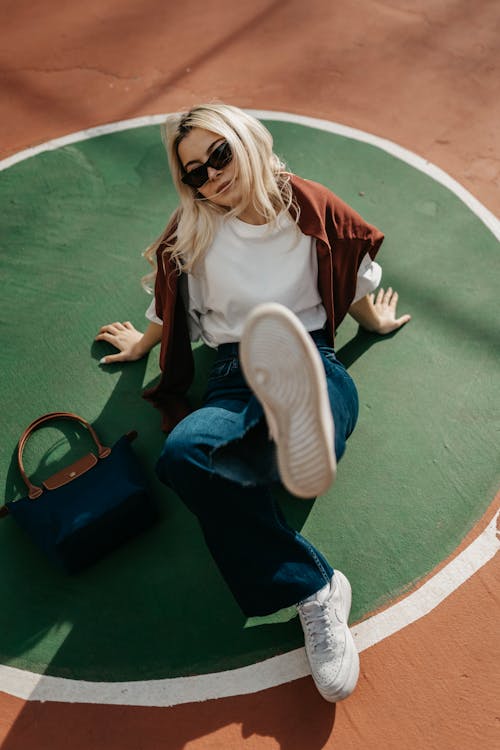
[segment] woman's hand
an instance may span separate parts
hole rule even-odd
[[[406,314],[398,318],[396,316],[396,309],[399,297],[398,293],[390,287],[386,291],[382,288],[378,291],[376,299],[374,294],[369,295],[371,303],[373,304],[379,323],[376,332],[380,334],[386,334],[398,329],[411,319],[410,315]]]
[[[105,341],[113,345],[120,353],[105,356],[100,360],[100,364],[108,364],[116,362],[134,361],[140,359],[146,353],[140,345],[144,335],[139,331],[128,321],[123,323],[117,322],[103,326],[95,338],[95,341]]]
[[[398,294],[390,286],[386,291],[382,288],[378,291],[377,296],[370,294],[353,304],[349,310],[349,312],[361,326],[367,330],[380,334],[388,334],[398,329],[410,320],[411,316],[407,314],[397,317],[396,310],[398,299]]]

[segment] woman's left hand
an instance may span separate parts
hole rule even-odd
[[[374,293],[365,296],[356,302],[350,307],[349,312],[360,325],[365,329],[382,335],[390,333],[398,329],[409,321],[412,317],[408,314],[403,315],[398,318],[396,314],[396,309],[398,301],[398,294],[390,286],[385,292],[382,287],[378,292],[376,298]]]
[[[396,309],[399,297],[398,293],[390,287],[385,292],[382,287],[377,294],[377,298],[372,292],[369,297],[378,319],[378,325],[374,332],[381,334],[386,334],[397,330],[411,319],[409,313],[396,318]]]

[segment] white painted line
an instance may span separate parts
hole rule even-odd
[[[496,238],[500,240],[500,220],[482,204],[463,186],[443,170],[437,166],[411,151],[387,139],[347,126],[326,120],[297,115],[292,113],[258,110],[245,110],[258,118],[281,121],[290,122],[326,131],[372,145],[386,152],[426,174],[452,192],[473,211],[490,230]]]
[[[293,681],[308,675],[309,671],[304,648],[245,667],[216,673],[181,678],[123,682],[88,682],[40,675],[6,666],[0,666],[0,690],[25,700],[118,705],[164,707],[227,697],[250,694]],[[494,557],[500,545],[496,529],[499,512],[475,540],[421,587],[396,604],[358,624],[352,629],[358,649],[362,651],[376,644],[429,613],[490,560]]]
[[[165,119],[166,115],[155,115],[114,122],[79,131],[57,138],[18,152],[0,161],[0,171],[8,168],[18,163],[45,152],[55,150],[71,144],[116,132],[123,131],[140,127],[161,124]]]
[[[255,110],[249,109],[245,111],[261,119],[290,122],[329,132],[372,145],[386,152],[426,174],[455,194],[484,223],[497,239],[500,239],[500,221],[464,187],[439,167],[410,151],[387,139],[348,126],[322,119],[314,118],[291,113],[268,110]],[[0,171],[43,152],[50,151],[78,142],[120,131],[160,124],[165,120],[166,114],[141,117],[105,124],[57,138],[19,152],[0,161]]]
[[[497,530],[499,511],[482,534],[475,539],[465,550],[452,560],[418,589],[387,609],[373,616],[353,627],[352,631],[359,650],[364,650],[386,638],[429,613],[471,577],[480,567],[493,558],[500,546]]]

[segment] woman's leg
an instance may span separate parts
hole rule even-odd
[[[321,588],[332,575],[332,569],[323,556],[305,539],[288,525],[270,490],[270,485],[276,477],[273,445],[267,438],[267,428],[262,417],[262,411],[243,379],[236,347],[228,352],[231,356],[216,361],[209,382],[205,405],[178,424],[166,441],[157,466],[158,476],[174,490],[198,518],[211,553],[240,606],[247,615],[267,614],[300,601]],[[324,365],[330,403],[335,424],[335,449],[337,460],[343,455],[347,438],[353,430],[357,418],[358,402],[355,385],[343,366],[338,361],[324,334],[312,334]]]
[[[239,397],[229,401],[220,377],[206,405],[182,421],[167,438],[157,466],[159,477],[174,489],[198,518],[212,556],[246,616],[264,615],[297,603],[313,679],[324,698],[330,701],[342,700],[354,690],[359,674],[359,659],[348,624],[351,601],[351,587],[345,576],[338,570],[335,576],[326,559],[304,538],[288,526],[266,483],[262,484],[241,470],[250,440],[257,441],[256,454],[269,454],[269,442],[262,442],[262,420],[246,423],[243,432],[241,414],[248,416],[256,404],[247,398],[237,356],[220,370],[226,370]],[[335,423],[335,451],[338,460],[343,455],[347,438],[354,428],[358,412],[358,398],[353,382],[322,335],[314,338],[324,366],[330,406]],[[239,451],[226,451],[236,445]]]
[[[333,571],[323,556],[305,539],[288,525],[267,484],[258,485],[248,478],[240,482],[220,476],[214,460],[216,450],[234,436],[235,426],[240,424],[240,412],[244,404],[234,401],[233,410],[223,407],[212,404],[194,412],[176,426],[167,439],[157,465],[157,472],[161,480],[171,487],[198,518],[211,554],[244,613],[248,616],[268,614],[301,601],[323,587],[331,578]],[[269,445],[265,424],[261,423],[252,429],[262,430],[262,440]],[[248,433],[249,439],[256,440],[255,436]],[[241,438],[243,448],[247,435]]]
[[[324,491],[334,480],[336,461],[343,454],[347,437],[352,432],[357,418],[358,406],[356,389],[350,377],[337,360],[322,331],[310,334],[320,354],[320,361],[310,339],[294,315],[281,305],[270,303],[256,307],[246,321],[242,339],[242,359],[245,372],[260,398],[278,447],[278,460],[284,483],[301,497],[310,492]],[[348,624],[351,605],[351,587],[345,575],[337,570],[326,585],[298,604],[298,610],[305,637],[305,647],[314,681],[324,698],[334,702],[346,697],[353,691],[359,677],[359,658]],[[335,442],[333,438],[331,415],[335,421]]]

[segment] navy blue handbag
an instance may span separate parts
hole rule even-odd
[[[1,510],[0,515],[10,515],[28,534],[49,559],[70,573],[78,572],[150,526],[157,517],[156,507],[148,493],[141,468],[130,444],[137,433],[133,432],[120,438],[111,449],[102,445],[90,424],[77,415],[66,412],[54,412],[41,417],[30,424],[19,440],[17,456],[20,472],[28,490],[28,496],[5,504]],[[33,485],[27,476],[23,464],[23,450],[30,435],[41,426],[58,419],[76,420],[90,432],[97,449],[97,455],[91,452],[42,482],[44,488]]]

